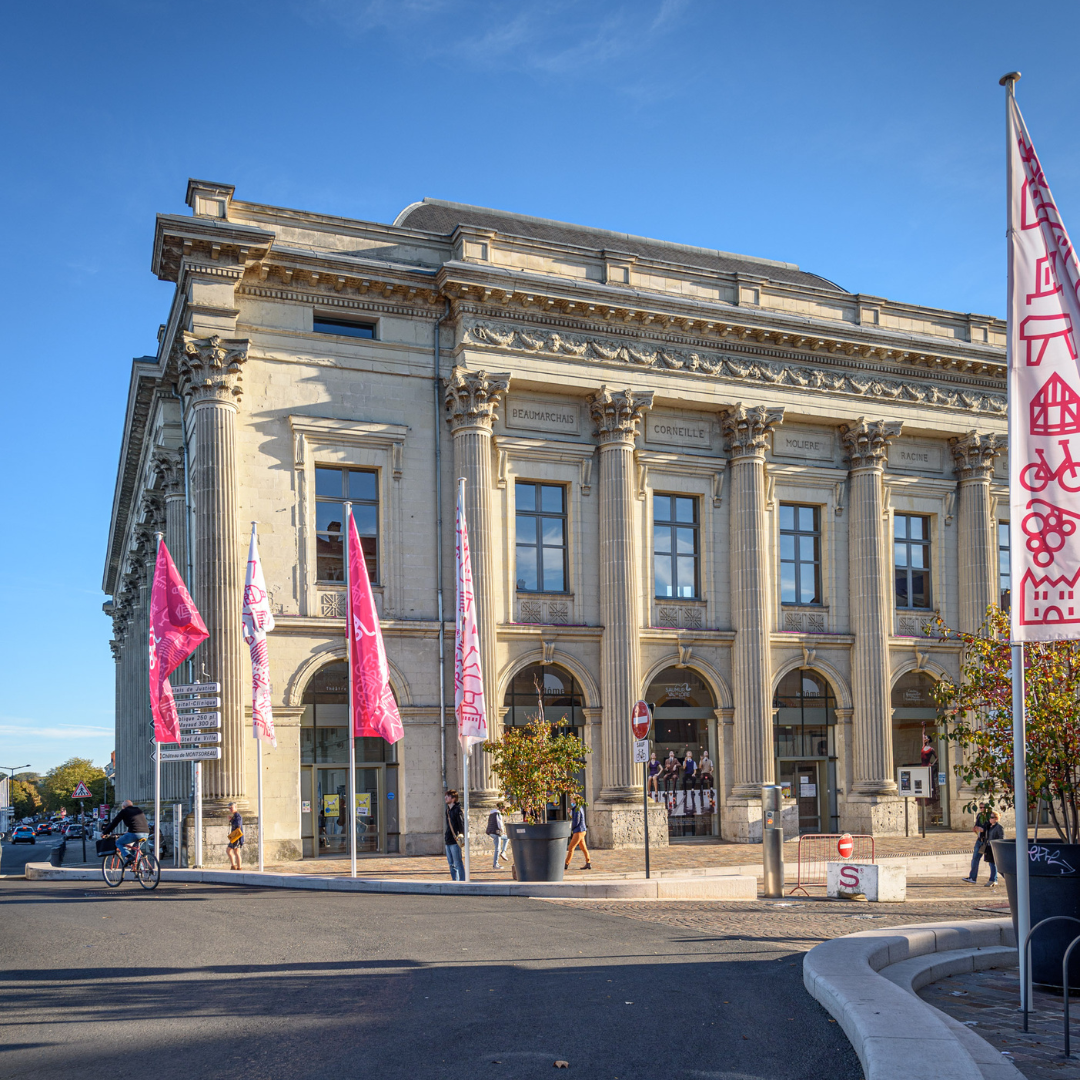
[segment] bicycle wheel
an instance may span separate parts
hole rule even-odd
[[[124,865],[122,856],[116,852],[104,858],[102,865],[102,874],[106,884],[113,888],[117,887],[122,883],[124,876]]]
[[[160,880],[160,866],[159,862],[152,852],[144,852],[139,858],[136,864],[135,876],[143,888],[149,890],[155,889]]]

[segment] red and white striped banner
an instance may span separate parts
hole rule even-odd
[[[474,744],[486,741],[488,737],[479,640],[475,609],[475,598],[464,503],[464,484],[459,487],[456,522],[457,604],[455,646],[455,711],[458,727],[458,736],[464,751]]]
[[[275,623],[271,610],[257,547],[256,528],[253,523],[242,609],[243,635],[249,645],[252,673],[253,698],[252,702],[253,736],[269,742],[276,747],[276,739],[272,711],[268,648],[266,634],[274,629]]]

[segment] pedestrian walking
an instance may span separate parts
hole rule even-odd
[[[989,827],[985,836],[985,845],[984,858],[989,868],[990,876],[987,887],[992,888],[997,887],[997,869],[991,842],[1004,839],[1004,830],[1000,823],[1000,818],[998,812],[992,812],[989,819]]]
[[[501,802],[490,812],[486,830],[487,835],[491,836],[494,844],[493,861],[493,869],[500,869],[499,859],[507,860],[506,851],[509,841],[504,819],[505,804]]]
[[[983,857],[985,852],[986,833],[990,825],[990,818],[988,804],[980,803],[973,830],[976,836],[969,876],[962,880],[968,883],[976,884],[979,862]]]
[[[243,819],[237,808],[237,804],[234,802],[229,804],[228,808],[230,812],[228,843],[228,854],[231,870],[241,870],[241,849],[244,843]]]
[[[571,836],[568,847],[564,869],[569,869],[572,853],[579,846],[586,860],[584,869],[591,870],[591,861],[585,840],[587,830],[584,809],[579,803],[573,801],[571,817]]]
[[[458,802],[459,796],[457,790],[449,789],[445,795],[445,817],[444,844],[452,881],[465,881],[465,870],[463,860],[463,853],[465,825],[463,811]]]

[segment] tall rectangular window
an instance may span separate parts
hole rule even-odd
[[[1010,523],[1006,521],[999,521],[997,529],[998,533],[998,563],[999,577],[1000,607],[1006,611],[1010,611],[1011,591],[1011,560]]]
[[[780,557],[781,601],[785,604],[822,604],[820,542],[820,507],[780,504]]]
[[[930,519],[922,516],[901,514],[894,514],[894,544],[895,600],[897,608],[929,609],[931,605],[930,582]]]
[[[518,591],[560,593],[567,591],[566,495],[564,486],[522,482],[516,482],[515,489],[516,528],[516,586]]]
[[[655,494],[653,498],[654,530],[654,595],[659,598],[675,597],[692,599],[699,597],[699,536],[698,501],[695,497]]]
[[[371,582],[378,582],[378,475],[376,471],[317,466],[315,470],[317,579],[321,582],[345,582],[344,556],[345,502],[350,500]]]

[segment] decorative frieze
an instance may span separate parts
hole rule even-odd
[[[179,351],[178,366],[181,393],[195,406],[205,401],[235,404],[242,396],[242,365],[246,362],[249,342],[245,339],[224,339],[216,335],[202,339],[185,332]]]
[[[657,601],[655,608],[655,625],[664,628],[689,629],[704,629],[706,604],[702,602],[681,603],[668,601]]]
[[[988,482],[994,474],[996,459],[1003,449],[1004,441],[996,433],[981,434],[973,430],[961,437],[949,439],[949,443],[955,462],[954,471],[961,481],[974,480],[984,480]]]
[[[746,408],[740,401],[734,408],[723,413],[721,417],[721,425],[727,447],[733,459],[752,456],[763,457],[770,437],[776,426],[783,422],[784,408],[772,409],[761,406]]]
[[[320,593],[320,616],[327,618],[346,618],[346,598],[344,590],[334,590]]]
[[[889,379],[873,373],[834,371],[798,364],[707,353],[639,342],[633,344],[593,336],[478,322],[465,327],[463,343],[469,346],[575,358],[599,363],[612,363],[647,369],[679,371],[779,388],[786,387],[883,401],[929,405],[998,416],[1005,415],[1006,396],[975,388],[956,390],[908,379]]]
[[[782,628],[784,632],[814,634],[827,632],[828,627],[826,611],[822,609],[806,610],[784,608],[783,613]]]
[[[888,456],[888,448],[891,441],[900,435],[902,427],[901,422],[868,421],[863,417],[853,423],[841,427],[841,437],[845,452],[845,458],[848,462],[852,471],[870,468],[883,468]]]
[[[634,392],[628,389],[612,393],[607,386],[601,386],[600,390],[588,400],[590,415],[596,427],[596,435],[601,446],[611,442],[633,443],[638,432],[638,424],[652,404],[653,392]]]
[[[460,367],[455,367],[448,382],[445,394],[445,402],[452,430],[456,432],[462,428],[473,427],[483,428],[489,435],[500,400],[508,390],[510,373],[489,373],[482,370],[473,372]]]

